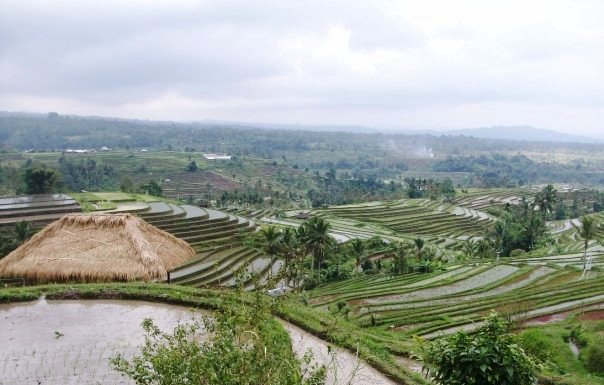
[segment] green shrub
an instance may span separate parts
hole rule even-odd
[[[179,324],[172,333],[164,333],[147,318],[143,323],[145,341],[138,355],[129,360],[120,355],[112,358],[111,363],[116,370],[129,377],[138,385],[194,384],[221,385],[319,385],[324,384],[326,372],[325,366],[318,367],[312,363],[312,356],[308,354],[301,360],[297,359],[292,352],[290,339],[279,323],[273,319],[266,299],[257,294],[254,302],[247,306],[232,305],[215,312],[211,318],[205,318],[189,324]],[[209,335],[204,341],[199,335]]]
[[[554,355],[555,347],[552,343],[550,337],[546,335],[543,331],[536,329],[529,329],[519,335],[518,342],[525,352],[536,359],[545,364],[550,364]]]
[[[582,348],[587,346],[588,342],[588,341],[585,335],[585,330],[582,325],[573,325],[571,329],[569,334],[568,339],[569,340],[573,341],[578,347]]]
[[[587,349],[585,357],[585,365],[588,370],[593,373],[600,374],[604,374],[604,346],[603,342],[598,344],[593,344]]]
[[[443,385],[531,385],[535,382],[538,366],[532,358],[526,354],[516,342],[515,337],[507,333],[507,324],[493,312],[486,320],[484,325],[474,336],[463,332],[431,342],[420,341],[420,357],[424,363],[424,368],[436,383]]]

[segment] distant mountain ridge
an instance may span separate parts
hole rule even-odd
[[[568,142],[587,143],[602,142],[602,140],[585,136],[573,135],[547,129],[541,129],[530,126],[493,126],[471,129],[466,129],[454,130],[442,132],[443,135],[450,135],[457,136],[461,135],[479,138],[495,139],[516,140],[550,142]]]
[[[96,116],[60,115],[64,117],[88,120],[95,120],[109,123],[114,122],[129,123],[144,126],[152,126],[165,125],[187,127],[195,126],[202,127],[221,126],[244,129],[273,129],[316,132],[340,132],[362,134],[389,134],[445,136],[464,136],[484,139],[539,142],[580,143],[600,144],[604,143],[604,139],[585,136],[568,134],[548,129],[536,128],[528,125],[514,126],[496,126],[476,128],[450,130],[440,129],[419,129],[396,127],[382,128],[357,125],[324,125],[302,124],[288,124],[245,122],[207,119],[192,121],[171,121],[149,120]],[[14,117],[48,119],[49,113],[16,112],[0,111],[0,119]]]

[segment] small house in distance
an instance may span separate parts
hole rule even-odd
[[[206,153],[208,154],[203,154],[203,157],[207,160],[231,160],[232,158],[233,157],[225,154],[217,153]]]
[[[138,217],[128,214],[79,214],[65,216],[49,225],[0,261],[0,277],[9,278],[22,278],[29,283],[68,282],[150,281],[167,280],[168,271],[194,257],[196,252],[184,241],[147,223]]]

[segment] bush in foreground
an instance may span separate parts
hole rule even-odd
[[[588,348],[585,359],[586,361],[586,368],[592,373],[604,375],[604,345],[600,344],[594,344]]]
[[[445,385],[530,385],[535,382],[538,366],[532,358],[528,356],[516,342],[514,336],[508,333],[507,325],[496,313],[492,313],[486,320],[485,324],[474,336],[461,332],[449,337],[442,338],[432,342],[420,341],[420,357],[424,362],[424,369],[438,384]]]
[[[272,318],[265,299],[258,295],[252,305],[233,304],[213,313],[211,318],[202,318],[194,323],[178,325],[172,333],[164,333],[155,326],[151,320],[145,320],[142,325],[146,335],[140,354],[129,360],[119,355],[112,359],[112,365],[120,372],[134,380],[137,385],[191,384],[210,385],[324,385],[326,369],[311,364],[312,358],[309,353],[301,360],[297,359],[292,352],[289,337],[278,322]]]

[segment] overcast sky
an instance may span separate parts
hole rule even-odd
[[[474,1],[290,0],[259,1],[97,0],[92,1],[2,0],[0,15],[0,110],[64,113],[182,121],[212,119],[247,122],[318,124],[349,124],[370,126],[444,129],[525,124],[577,134],[604,136],[604,0],[478,0]]]

